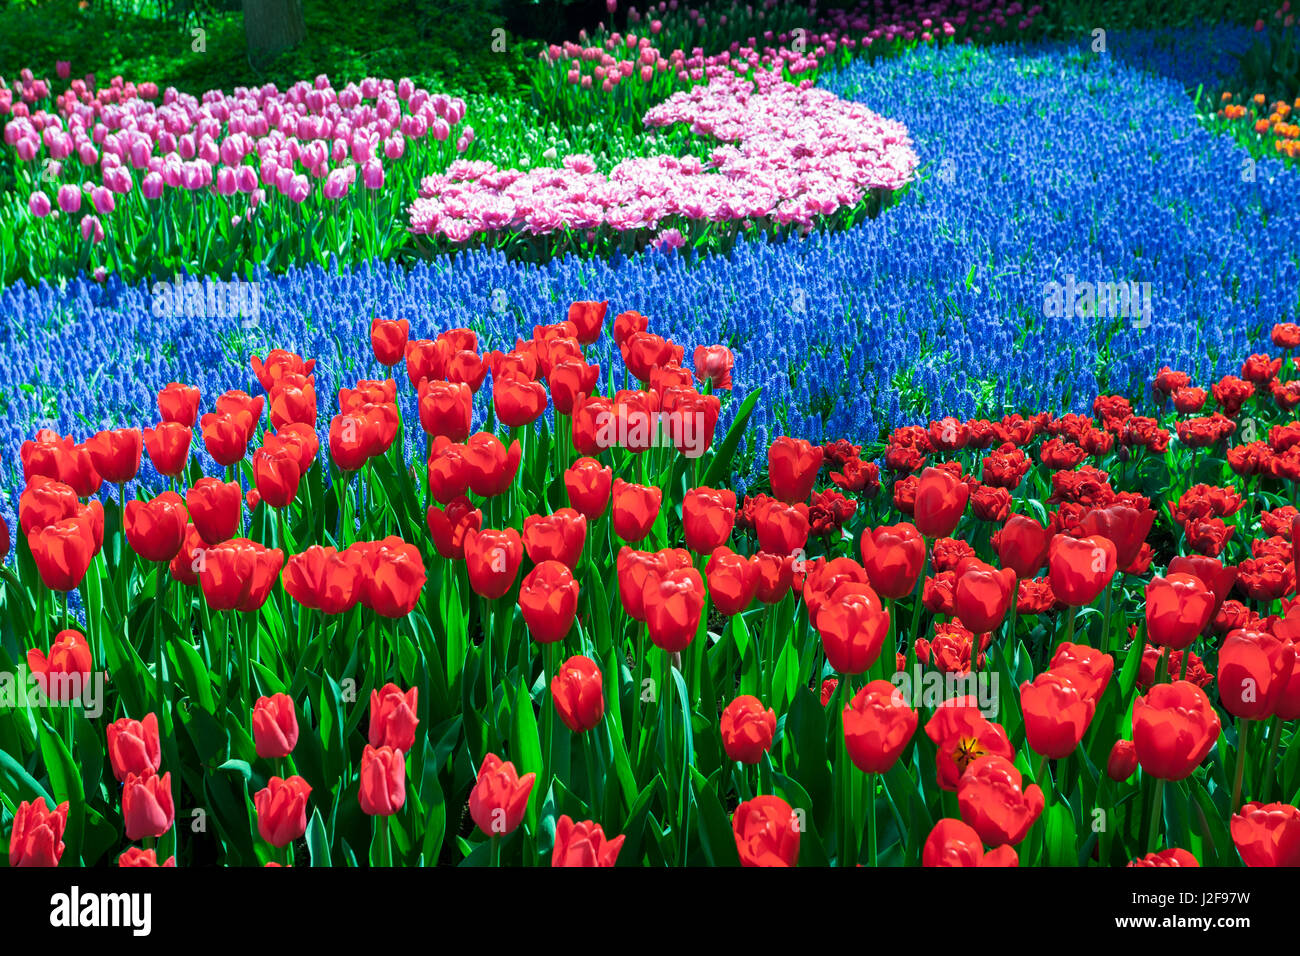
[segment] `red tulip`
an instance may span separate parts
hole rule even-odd
[[[307,827],[306,806],[312,788],[302,777],[295,775],[283,779],[277,776],[271,776],[266,787],[256,793],[253,798],[257,819],[258,831],[263,840],[278,848],[283,848],[303,836]]]
[[[379,541],[354,544],[351,549],[362,570],[360,600],[363,605],[382,617],[393,619],[404,617],[411,613],[418,603],[421,591],[427,579],[426,570],[419,549],[396,536],[391,535]]]
[[[469,489],[470,476],[468,463],[465,456],[466,446],[454,443],[444,438],[440,437],[435,439],[431,447],[427,470],[429,489],[431,496],[440,503],[445,504],[464,496]]]
[[[204,414],[201,419],[202,438],[209,453],[218,464],[224,467],[232,466],[242,461],[246,455],[249,436],[250,425],[255,425],[248,411]]]
[[[614,867],[625,838],[624,834],[607,840],[600,825],[590,821],[576,823],[567,815],[561,815],[556,822],[555,842],[551,857],[552,867]]]
[[[464,559],[464,537],[468,531],[481,529],[483,516],[481,510],[475,508],[467,497],[462,496],[451,501],[443,508],[429,506],[425,519],[439,555],[446,559],[459,560]]]
[[[782,556],[760,551],[752,557],[752,563],[756,566],[758,575],[757,596],[764,604],[776,604],[791,590],[793,582],[793,569],[794,559],[788,555]]]
[[[299,464],[295,457],[286,450],[272,451],[264,446],[255,452],[252,459],[255,484],[263,502],[274,508],[285,508],[290,506],[297,495],[301,474]]]
[[[616,534],[625,541],[632,543],[639,542],[647,536],[659,514],[663,494],[660,488],[629,483],[616,478],[613,483],[613,526]]]
[[[860,543],[863,564],[872,587],[881,596],[891,599],[902,598],[913,591],[924,564],[926,551],[925,542],[914,526],[908,523],[865,530]]]
[[[558,561],[546,560],[536,565],[524,578],[520,587],[518,602],[523,617],[533,639],[541,643],[552,643],[562,640],[572,628],[577,609],[579,587],[568,566]]]
[[[823,461],[822,449],[805,440],[779,436],[771,444],[768,450],[769,480],[774,497],[789,504],[807,502],[811,494],[816,477]]]
[[[1057,649],[1050,663],[1051,671],[1069,679],[1084,697],[1091,699],[1095,703],[1099,701],[1112,675],[1114,668],[1114,658],[1086,645],[1064,642]]]
[[[1032,579],[1047,561],[1049,547],[1054,534],[1050,528],[1046,529],[1033,519],[1023,515],[1011,515],[1001,529],[992,538],[1001,565],[1014,571],[1019,579]]]
[[[991,755],[979,758],[971,763],[958,782],[958,802],[962,819],[973,828],[985,844],[996,846],[1020,843],[1043,810],[1045,797],[1037,785],[1023,786],[1021,773],[1011,761],[1001,756]]]
[[[371,816],[390,816],[400,811],[405,802],[406,767],[404,753],[387,746],[377,748],[367,744],[363,749],[359,774],[359,803],[363,812]]]
[[[555,708],[563,723],[574,733],[581,733],[594,728],[600,723],[605,711],[602,676],[595,662],[586,657],[575,655],[567,660],[553,677],[550,686]]]
[[[568,320],[576,330],[576,337],[581,344],[591,344],[599,340],[608,306],[608,301],[580,301],[570,304],[568,311]]]
[[[26,535],[30,535],[34,530],[48,526],[62,520],[74,517],[81,513],[81,503],[75,491],[71,486],[47,476],[34,475],[20,496],[18,513],[20,530]]]
[[[519,776],[513,763],[501,760],[497,755],[488,753],[480,766],[475,785],[471,791],[469,805],[471,817],[484,834],[490,836],[503,836],[514,831],[522,821],[536,777],[534,772]]]
[[[890,613],[883,608],[875,594],[863,584],[820,606],[815,621],[828,661],[833,669],[841,674],[861,674],[869,670],[879,656],[884,639],[889,629]]]
[[[690,567],[692,562],[689,552],[678,549],[665,549],[658,552],[641,552],[624,545],[619,553],[616,564],[617,574],[621,603],[630,617],[644,623],[646,619],[644,596],[645,583],[653,575]]]
[[[20,802],[15,810],[9,844],[9,863],[11,867],[57,867],[65,849],[63,840],[70,804],[66,801],[58,805],[53,811],[49,810],[42,799]]]
[[[199,534],[206,543],[215,544],[233,537],[240,526],[242,492],[238,482],[224,482],[212,477],[201,477],[186,491],[185,506],[191,520]]]
[[[261,697],[255,702],[252,714],[252,725],[256,754],[265,759],[276,759],[286,757],[295,749],[299,734],[294,702],[287,694],[278,693],[268,697]]]
[[[986,854],[979,834],[972,827],[960,820],[946,818],[940,820],[931,831],[924,845],[922,853],[922,865],[926,867],[1013,867],[1018,865],[1018,858],[1013,848],[1005,844]]]
[[[726,755],[732,761],[747,764],[757,764],[764,753],[771,749],[776,726],[776,714],[771,708],[765,709],[759,699],[751,695],[737,696],[723,711],[720,720],[720,733]]]
[[[700,554],[710,553],[725,543],[730,536],[736,515],[736,497],[734,492],[700,487],[686,491],[682,505],[682,520],[686,544],[689,549]]]
[[[38,648],[29,650],[26,658],[29,669],[42,695],[52,704],[67,704],[81,699],[87,687],[94,666],[91,651],[83,635],[77,631],[69,629],[59,632],[52,642],[48,656]]]
[[[158,863],[155,849],[142,849],[138,847],[130,847],[119,856],[118,863],[119,868],[175,868],[175,855],[170,857],[162,864]]]
[[[188,430],[192,428],[197,420],[200,397],[200,392],[198,388],[175,382],[171,382],[157,394],[157,405],[162,421],[176,423]]]
[[[1054,759],[1061,759],[1073,753],[1087,730],[1095,712],[1095,701],[1075,685],[1068,674],[1046,671],[1035,678],[1033,682],[1023,682],[1020,689],[1021,708],[1024,716],[1027,742],[1036,753]]]
[[[1114,781],[1121,782],[1131,777],[1138,767],[1138,760],[1135,747],[1131,741],[1119,738],[1113,746],[1108,757],[1107,766],[1107,774]]]
[[[169,572],[172,578],[183,585],[192,587],[198,584],[198,573],[204,564],[207,546],[198,532],[194,524],[191,522],[187,524],[185,538],[180,549],[169,564]]]
[[[331,457],[340,470],[347,472],[357,471],[371,458],[383,453],[391,443],[397,429],[397,417],[395,409],[388,405],[367,405],[360,408],[344,412],[331,419],[328,438]]]
[[[304,607],[315,609],[331,615],[341,614],[357,605],[364,587],[362,569],[356,560],[355,554],[341,553],[334,548],[314,545],[300,553],[290,556],[285,564],[282,575],[282,583],[287,594]]]
[[[538,564],[547,561],[558,561],[572,569],[576,569],[586,539],[587,519],[572,508],[562,508],[550,515],[529,515],[524,518],[522,539],[524,547],[531,561]]]
[[[1059,533],[1053,538],[1049,547],[1049,580],[1053,593],[1060,602],[1068,606],[1078,607],[1090,604],[1110,583],[1118,568],[1115,546],[1108,538],[1098,536],[1075,538]]]
[[[734,356],[730,349],[722,345],[697,346],[693,354],[693,361],[696,379],[702,385],[707,381],[712,382],[713,391],[730,389],[732,387],[731,372],[734,365]]]
[[[1213,615],[1216,603],[1214,595],[1199,578],[1191,574],[1175,572],[1164,578],[1156,576],[1147,584],[1145,594],[1145,610],[1148,639],[1151,643],[1177,650],[1187,648],[1203,632]]]
[[[56,521],[45,527],[35,529],[28,537],[28,544],[42,581],[51,590],[68,592],[79,586],[97,550],[96,537],[90,514],[86,511],[75,516]]]
[[[160,838],[172,827],[174,816],[174,805],[170,784],[170,772],[159,776],[151,769],[142,774],[129,774],[124,782],[121,799],[123,816],[127,840],[138,841],[147,837]]]
[[[571,434],[574,447],[581,456],[594,456],[616,444],[610,437],[610,423],[614,414],[612,399],[600,396],[588,396],[575,399],[572,410]]]
[[[1146,695],[1135,698],[1132,716],[1133,740],[1138,760],[1144,771],[1155,778],[1175,781],[1185,779],[1208,754],[1217,741],[1220,731],[1220,720],[1205,694],[1198,686],[1186,681],[1176,681],[1171,684],[1155,684]]]
[[[1230,566],[1226,567],[1217,559],[1201,555],[1175,556],[1170,560],[1167,570],[1167,574],[1182,573],[1194,575],[1213,593],[1215,600],[1213,613],[1216,614],[1237,580],[1237,569]]]
[[[1014,754],[1004,729],[998,724],[987,720],[980,711],[975,697],[967,696],[949,699],[939,706],[925,726],[925,732],[936,746],[936,765],[939,786],[944,790],[955,791],[960,777],[970,764],[980,757],[992,754],[1011,760]]]
[[[670,653],[683,651],[694,638],[698,630],[704,606],[704,583],[698,571],[692,567],[647,575],[643,589],[642,598],[650,639],[656,646]]]
[[[443,436],[454,442],[463,442],[470,434],[472,424],[473,392],[467,384],[424,379],[418,385],[418,412],[422,429],[431,436]]]
[[[846,747],[850,758],[857,768],[866,773],[886,773],[892,768],[914,735],[918,724],[918,714],[907,705],[897,687],[889,680],[876,680],[859,689],[845,709],[842,716]]]
[[[150,712],[140,721],[122,718],[110,724],[106,729],[107,748],[114,777],[120,782],[124,782],[129,774],[141,775],[148,771],[158,771],[161,765],[161,754],[157,716]]]
[[[968,485],[949,471],[928,466],[922,473],[917,487],[913,515],[916,526],[923,536],[930,538],[948,537],[952,535],[966,506],[970,491]]]
[[[754,560],[732,551],[724,545],[712,551],[706,567],[709,595],[714,605],[721,614],[732,616],[742,613],[753,601],[760,582],[759,566]]]
[[[317,418],[317,400],[313,378],[305,378],[301,376],[287,376],[278,382],[270,392],[269,415],[272,427],[278,430],[292,424],[302,424],[314,429]]]
[[[1268,632],[1238,629],[1228,634],[1219,650],[1217,679],[1221,704],[1232,715],[1246,719],[1263,720],[1273,715],[1279,700],[1290,682],[1296,657],[1293,642]]]
[[[212,610],[237,610],[247,612],[258,610],[266,601],[284,562],[283,552],[278,549],[270,549],[246,539],[232,539],[205,549],[203,557],[203,567],[199,574],[199,580],[205,600]]]
[[[143,440],[151,461],[158,472],[164,476],[177,477],[181,475],[188,461],[190,445],[193,435],[189,426],[175,422],[165,421],[154,428],[145,428],[143,434]]]
[[[272,349],[264,361],[255,355],[250,358],[250,366],[254,372],[262,388],[268,392],[272,392],[287,379],[310,376],[315,364],[315,360],[305,360],[295,353],[284,349]]]
[[[504,493],[512,484],[519,467],[521,454],[519,442],[514,440],[508,450],[493,434],[481,432],[470,437],[463,452],[470,489],[482,497],[492,497]]]
[[[1155,517],[1155,512],[1148,508],[1142,511],[1125,504],[1115,504],[1102,508],[1096,508],[1085,514],[1080,523],[1085,534],[1099,536],[1109,539],[1115,545],[1117,566],[1122,569],[1133,563],[1149,533]]]
[[[148,502],[136,500],[128,501],[125,510],[125,529],[127,540],[132,549],[146,561],[157,562],[171,561],[183,544],[188,517],[183,499],[175,491],[164,491]]]
[[[135,427],[101,431],[87,440],[85,444],[95,471],[106,481],[115,484],[123,484],[136,478],[140,464],[143,448],[141,431]]]
[[[742,866],[792,867],[797,865],[802,829],[793,809],[778,796],[764,795],[739,804],[733,815],[733,832]]]
[[[594,520],[603,515],[610,497],[612,485],[612,471],[610,467],[602,465],[593,458],[583,457],[576,460],[564,473],[564,483],[570,505],[585,516],[589,520]]]
[[[1276,867],[1300,867],[1300,809],[1288,803],[1246,803],[1230,820],[1230,831],[1234,843],[1247,866]]]
[[[465,557],[470,584],[475,593],[489,600],[494,600],[506,594],[514,583],[523,555],[522,541],[518,532],[511,528],[503,530],[467,530],[464,537]]]
[[[540,383],[513,377],[504,379],[494,378],[493,385],[493,403],[498,420],[509,427],[519,427],[530,424],[537,419],[546,408],[548,397],[545,389]]]
[[[382,689],[372,690],[370,700],[370,717],[368,739],[370,745],[377,748],[386,747],[405,753],[410,752],[414,745],[418,724],[418,687],[412,687],[404,692],[396,684],[388,683]]]
[[[600,365],[590,365],[583,360],[571,359],[556,364],[549,370],[548,379],[552,399],[556,412],[563,415],[571,415],[575,405],[581,397],[592,393],[596,387],[600,373]]]
[[[786,556],[804,548],[810,528],[807,504],[789,505],[775,499],[770,499],[758,505],[755,511],[754,524],[760,550]]]
[[[1007,568],[998,570],[974,558],[965,558],[958,567],[954,596],[956,615],[967,628],[976,634],[990,632],[1000,626],[1017,594],[1017,579],[1014,571]]]
[[[387,320],[373,317],[370,329],[370,335],[372,350],[377,361],[383,366],[391,367],[403,360],[409,336],[409,321],[405,319]]]

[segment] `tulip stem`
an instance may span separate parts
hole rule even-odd
[[[1281,718],[1275,714],[1268,724],[1269,743],[1267,757],[1263,767],[1263,780],[1261,798],[1261,803],[1268,803],[1271,797],[1276,774],[1274,767],[1281,735]]]
[[[870,866],[874,868],[878,866],[878,857],[876,811],[876,790],[878,775],[874,773],[867,775],[867,806],[868,842]]]
[[[923,603],[924,586],[929,565],[929,552],[931,543],[929,538],[923,538],[925,549],[921,570],[917,581],[913,611],[910,629],[909,648],[914,647],[919,628],[920,614]]]
[[[1162,803],[1165,784],[1165,779],[1157,779],[1155,783],[1152,803],[1151,820],[1150,818],[1147,846],[1148,852],[1155,852],[1156,848],[1160,821],[1162,817]]]
[[[1239,716],[1237,723],[1238,736],[1237,745],[1237,756],[1232,797],[1230,808],[1233,814],[1240,808],[1245,766],[1247,746],[1248,726],[1246,719]]]
[[[842,868],[851,866],[853,854],[850,850],[853,826],[853,789],[852,772],[853,766],[849,759],[843,725],[843,712],[849,705],[852,693],[849,673],[840,673],[837,689],[837,700],[832,718],[834,726],[838,729],[837,763],[839,767],[842,805],[842,837],[839,852],[839,864]]]

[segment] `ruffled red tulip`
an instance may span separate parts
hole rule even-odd
[[[557,561],[575,570],[580,559],[586,538],[587,519],[572,508],[562,508],[550,515],[529,515],[524,518],[522,541],[530,560],[538,564],[547,561]]]
[[[142,456],[143,440],[141,431],[135,428],[100,431],[85,442],[85,446],[88,450],[93,467],[103,480],[115,484],[123,484],[134,479],[138,472]]]
[[[732,616],[742,613],[753,601],[760,583],[760,570],[755,560],[734,552],[722,545],[713,551],[706,566],[706,575],[710,598],[721,615]]]
[[[897,599],[905,596],[914,590],[925,560],[926,549],[924,541],[914,526],[908,523],[865,530],[860,541],[862,561],[872,588],[883,597]]]
[[[1220,700],[1224,709],[1235,717],[1262,721],[1273,715],[1279,700],[1289,685],[1296,658],[1293,642],[1269,632],[1238,629],[1228,634],[1219,651],[1217,676]]]
[[[559,561],[547,560],[536,565],[524,578],[520,587],[518,602],[523,617],[533,639],[541,643],[552,643],[562,640],[572,628],[577,609],[579,587],[568,566]]]
[[[382,365],[390,368],[400,362],[404,357],[409,336],[409,321],[405,319],[387,320],[373,317],[370,329],[370,338],[373,352],[377,361]]]
[[[564,473],[564,483],[570,505],[585,516],[589,520],[594,520],[604,514],[610,497],[612,486],[612,471],[610,467],[601,465],[595,458],[583,457],[576,460]]]
[[[57,867],[65,849],[63,840],[70,804],[66,801],[58,805],[53,811],[49,810],[42,799],[20,802],[15,812],[9,842],[9,863],[11,867]]]
[[[152,769],[141,775],[129,774],[124,782],[121,796],[122,812],[127,840],[139,841],[149,837],[155,838],[163,836],[172,826],[174,818],[174,805],[170,784],[170,772],[158,776]]]
[[[773,495],[779,500],[792,504],[808,501],[819,470],[823,462],[822,449],[804,440],[781,436],[773,441],[768,450],[769,480]]]
[[[536,777],[534,772],[519,776],[513,763],[501,760],[497,755],[489,753],[485,757],[479,769],[477,780],[470,794],[469,807],[471,817],[482,832],[489,836],[503,836],[514,831],[522,821]]]
[[[1118,568],[1115,546],[1108,538],[1098,536],[1075,538],[1060,533],[1053,538],[1049,547],[1049,579],[1053,594],[1064,605],[1076,607],[1090,604],[1110,583]]]
[[[1230,820],[1230,830],[1233,841],[1247,867],[1300,867],[1300,809],[1288,803],[1246,803]]]
[[[601,722],[605,709],[602,676],[595,662],[584,656],[575,655],[567,660],[551,680],[551,694],[556,710],[564,724],[574,733],[581,733],[594,728]]]
[[[367,744],[363,749],[359,774],[359,803],[363,812],[371,816],[388,816],[399,812],[405,803],[406,787],[406,768],[404,752],[386,746],[377,748]]]
[[[967,628],[976,634],[991,632],[1000,626],[1016,596],[1017,580],[1015,572],[1008,568],[996,569],[974,558],[966,558],[958,567],[954,595],[955,614]]]
[[[370,716],[368,740],[372,747],[389,747],[407,754],[413,748],[418,724],[418,687],[412,687],[404,692],[396,684],[388,683],[382,689],[372,690],[370,700]]]
[[[522,541],[518,532],[511,528],[503,530],[467,530],[464,537],[464,552],[470,584],[475,593],[489,600],[494,600],[506,594],[514,583],[523,555]]]
[[[915,525],[922,535],[928,538],[950,537],[959,521],[968,501],[970,490],[968,485],[949,471],[939,468],[927,467],[922,473],[917,487],[913,513]]]
[[[132,500],[127,503],[125,510],[125,533],[130,547],[144,560],[152,562],[170,561],[178,552],[183,544],[188,517],[183,499],[175,491],[165,491],[148,501]]]
[[[776,714],[771,708],[765,709],[759,699],[751,695],[737,696],[723,711],[720,720],[720,733],[725,753],[730,760],[746,764],[757,764],[764,753],[771,749],[776,726]]]
[[[188,461],[190,446],[193,435],[190,426],[176,422],[164,421],[154,428],[145,428],[143,434],[143,440],[150,459],[157,471],[164,476],[177,477],[181,475]]]
[[[80,632],[70,629],[59,632],[52,642],[48,656],[38,648],[29,650],[26,658],[29,669],[42,695],[53,704],[65,704],[81,699],[87,687],[94,666],[91,651],[84,637]]]
[[[696,636],[704,607],[704,583],[698,571],[693,566],[654,574],[647,575],[643,589],[642,600],[651,641],[658,647],[670,653],[683,651]]]
[[[1073,753],[1087,730],[1095,712],[1095,701],[1074,684],[1068,674],[1047,671],[1037,676],[1032,683],[1023,682],[1020,689],[1021,708],[1024,716],[1027,742],[1036,753],[1054,759],[1061,759]]]
[[[611,839],[607,839],[600,825],[590,821],[575,823],[568,815],[561,815],[556,822],[555,842],[551,857],[552,867],[613,867],[626,837],[621,835]]]
[[[1208,754],[1218,740],[1221,721],[1203,690],[1188,681],[1176,681],[1169,684],[1155,684],[1146,695],[1135,698],[1132,715],[1133,741],[1139,763],[1145,772],[1156,778],[1175,781],[1185,779]]]
[[[206,602],[212,610],[237,610],[247,612],[256,611],[264,604],[284,564],[284,553],[278,549],[270,549],[246,539],[232,539],[207,548],[203,555],[203,567],[199,574],[199,581]]]
[[[1177,650],[1185,649],[1202,633],[1213,616],[1216,603],[1214,595],[1199,578],[1191,574],[1174,572],[1163,578],[1156,576],[1147,584],[1145,594],[1145,610],[1148,639],[1151,643]]]
[[[659,487],[632,484],[616,478],[613,483],[612,498],[613,505],[612,514],[615,533],[623,540],[632,543],[639,542],[647,536],[659,514],[663,493]]]
[[[1037,784],[1023,787],[1022,774],[1011,761],[1001,756],[989,755],[980,758],[971,763],[958,782],[958,803],[963,821],[971,826],[986,845],[995,846],[1020,843],[1044,809],[1044,796]]]
[[[897,687],[889,680],[876,680],[859,689],[845,709],[842,716],[846,747],[850,758],[858,769],[866,773],[886,773],[893,767],[913,737],[919,721],[918,714],[907,705]]]
[[[110,724],[106,729],[107,748],[114,777],[120,782],[124,782],[129,774],[141,775],[148,771],[158,771],[161,766],[161,753],[157,716],[150,712],[140,721],[122,718]]]
[[[820,607],[815,621],[828,661],[833,669],[841,674],[861,674],[869,670],[879,656],[885,636],[888,632],[890,617],[875,594],[864,585],[858,585],[855,589],[832,599]]]
[[[733,832],[742,866],[762,867],[793,867],[797,865],[800,845],[801,831],[798,819],[789,804],[778,796],[764,795],[739,804],[733,815]]]
[[[188,429],[193,427],[198,417],[198,409],[200,401],[200,392],[198,388],[172,381],[157,394],[157,405],[161,420],[165,422],[174,422]]]
[[[277,776],[271,776],[266,787],[256,793],[253,798],[259,835],[268,843],[278,848],[283,848],[304,835],[307,826],[306,805],[312,788],[302,777],[295,775],[283,779]]]

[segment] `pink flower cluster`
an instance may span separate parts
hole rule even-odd
[[[643,120],[650,128],[688,122],[693,132],[721,141],[707,164],[694,157],[657,156],[624,160],[605,177],[586,156],[566,156],[561,168],[541,167],[527,171],[498,169],[490,163],[456,162],[446,174],[426,177],[410,210],[410,231],[460,242],[501,232],[541,234],[565,230],[653,230],[692,221],[792,224],[807,228],[820,217],[857,206],[870,191],[894,191],[910,180],[918,161],[905,127],[823,90],[784,81],[776,70],[756,72],[750,81],[729,74],[675,95],[649,111]],[[667,231],[660,244],[680,244],[680,233]]]
[[[989,35],[996,30],[1028,30],[1042,8],[1039,4],[1027,8],[1018,0],[933,0],[926,2],[867,0],[848,10],[838,8],[818,17],[815,2],[807,5],[808,22],[817,24],[814,30],[762,29],[742,42],[733,40],[728,49],[707,54],[704,49],[661,51],[654,39],[665,29],[663,21],[654,17],[647,23],[648,34],[610,32],[599,46],[588,41],[550,46],[541,56],[564,70],[566,82],[586,88],[598,87],[608,93],[628,78],[650,83],[657,75],[668,74],[681,84],[711,80],[729,72],[742,73],[749,69],[783,67],[795,76],[815,70],[839,49],[852,50],[895,41],[927,43],[956,36]],[[712,25],[705,10],[679,7],[677,0],[662,0],[645,16],[632,7],[628,14],[629,25],[640,24],[656,14],[681,18],[687,27],[707,31]],[[768,0],[759,8],[747,7],[750,26],[776,18],[777,0]],[[728,16],[721,13],[715,25],[725,28]]]
[[[94,89],[93,78],[75,80],[55,98],[53,110],[29,106],[41,98],[29,71],[25,71],[22,100],[0,99],[0,111],[14,114],[4,127],[4,139],[20,160],[42,166],[42,181],[63,180],[56,193],[57,206],[66,214],[78,213],[86,195],[100,217],[113,212],[117,196],[131,193],[137,186],[145,199],[158,199],[166,189],[210,190],[224,196],[247,194],[250,214],[272,188],[297,204],[312,196],[316,179],[325,199],[342,199],[359,176],[365,188],[380,189],[384,181],[384,162],[402,158],[409,142],[429,137],[441,143],[453,136],[467,109],[463,100],[418,88],[409,78],[395,81],[370,78],[336,91],[324,74],[313,82],[301,81],[282,93],[272,83],[258,89],[238,88],[230,95],[215,89],[198,98],[169,88],[160,95],[155,83],[131,84],[116,76],[108,87]],[[28,198],[31,214],[42,217],[53,209],[49,196],[39,189]],[[462,153],[474,139],[472,127],[463,127],[455,144]],[[83,235],[93,240],[104,235],[98,223],[82,224]]]

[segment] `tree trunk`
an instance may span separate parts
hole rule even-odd
[[[246,40],[250,61],[256,65],[297,44],[305,38],[306,32],[301,0],[242,0]]]

